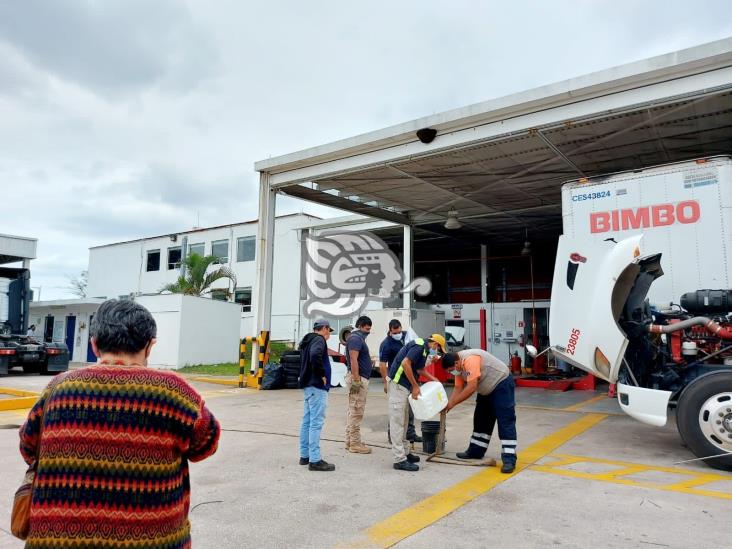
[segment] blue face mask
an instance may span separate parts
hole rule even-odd
[[[401,341],[402,339],[402,334],[400,333],[396,333],[398,334],[390,334],[390,336],[394,339],[398,341]]]
[[[450,374],[456,377],[460,375],[460,371],[456,369],[449,371]]]
[[[433,356],[437,355],[437,350],[435,349],[430,349],[429,354],[431,356]]]

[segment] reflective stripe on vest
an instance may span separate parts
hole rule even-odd
[[[398,383],[404,370],[403,371],[403,367],[400,363],[400,365],[393,379],[392,378],[393,383]],[[424,341],[422,338],[418,338],[414,340],[415,345],[424,345]],[[426,352],[425,355],[426,357]]]

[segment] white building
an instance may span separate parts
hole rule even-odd
[[[175,281],[180,274],[179,263],[183,253],[194,253],[219,256],[221,263],[233,269],[237,279],[236,287],[225,280],[215,283],[211,298],[235,300],[240,306],[239,337],[255,335],[253,317],[256,261],[255,252],[257,220],[230,225],[200,229],[92,247],[89,254],[87,299],[31,303],[31,320],[47,338],[66,343],[72,351],[72,361],[90,362],[95,360],[89,342],[89,325],[98,307],[105,299],[134,297],[147,306],[153,306],[157,315],[183,310],[170,308],[158,293],[164,285]],[[317,235],[334,231],[370,231],[383,238],[394,251],[408,278],[414,267],[414,259],[403,255],[409,241],[417,241],[419,248],[425,249],[434,243],[434,235],[420,232],[415,236],[409,228],[393,222],[354,215],[325,219],[305,214],[276,217],[275,228],[274,276],[271,295],[273,302],[271,340],[298,341],[312,328],[303,313],[307,292],[304,268],[305,234]],[[450,325],[466,328],[465,343],[475,347],[480,345],[479,308],[491,307],[490,321],[494,326],[488,339],[490,350],[504,341],[511,327],[504,329],[493,311],[493,306],[484,299],[455,309],[451,304],[432,304],[432,308],[446,313],[443,318]],[[159,345],[159,363],[164,367],[179,367],[191,362],[193,354],[184,351],[175,356],[171,349],[181,341],[181,331],[175,326]],[[403,293],[384,303],[383,307],[406,310],[430,308],[430,304],[416,301],[410,293]],[[512,322],[501,322],[521,327],[525,324],[523,312],[527,305],[523,303],[511,308]],[[353,323],[352,318],[330,319],[336,330]],[[476,264],[468,270],[485,271],[487,267],[485,256],[480,264]],[[430,266],[417,275],[430,277]],[[333,337],[330,344],[335,350],[338,346],[338,339]],[[370,305],[370,310],[383,308],[380,303]],[[210,318],[208,322],[213,325],[219,318]],[[536,304],[545,310],[549,303]]]
[[[235,288],[226,280],[214,283],[213,299],[232,299],[242,305],[241,336],[253,335],[252,308],[252,289],[254,284],[256,260],[255,256],[257,220],[240,223],[209,228],[204,228],[90,248],[89,258],[87,295],[91,298],[107,299],[159,293],[163,286],[176,280],[180,274],[180,259],[185,247],[189,253],[219,256],[221,264],[231,268],[236,275],[237,283]],[[278,244],[275,252],[274,265],[277,275],[273,290],[273,339],[290,340],[295,338],[299,325],[300,276],[300,246],[301,230],[320,218],[306,214],[295,214],[276,217],[275,230]]]

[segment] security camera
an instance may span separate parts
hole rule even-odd
[[[416,132],[417,137],[422,143],[427,144],[433,141],[437,134],[437,130],[430,128],[422,128]]]

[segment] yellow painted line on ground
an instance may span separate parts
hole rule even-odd
[[[32,397],[24,397],[4,399],[0,399],[0,411],[14,410],[21,409],[26,409],[30,408],[35,404],[38,399],[37,395]]]
[[[359,538],[339,547],[375,547],[388,548],[427,527],[500,484],[555,450],[573,438],[583,433],[606,418],[607,414],[586,414],[563,428],[531,445],[523,450],[519,450],[519,460],[515,471],[512,475],[501,474],[498,468],[490,467],[393,515],[369,528]]]
[[[607,400],[609,397],[605,394],[601,394],[586,400],[567,407],[563,408],[564,411],[579,411],[586,406],[602,400]]]
[[[544,406],[539,406],[523,404],[517,404],[515,409],[523,409],[545,411],[553,412],[582,414],[587,413],[601,413],[597,412],[582,410],[570,410],[566,408],[556,408]],[[622,412],[617,412],[603,411],[602,414],[608,416],[626,416],[626,414]]]
[[[651,489],[696,495],[707,497],[732,500],[732,491],[728,492],[697,488],[702,486],[717,482],[732,482],[732,475],[671,467],[657,466],[572,455],[559,454],[549,456],[556,459],[551,462],[530,466],[530,470],[548,473],[573,478],[578,478]],[[628,478],[625,477],[646,472],[657,472],[689,477],[685,480],[677,480],[666,482],[658,482]],[[618,468],[600,473],[593,473],[564,469],[563,467],[583,463],[598,463],[617,467]]]
[[[189,380],[195,381],[215,384],[231,386],[238,386],[238,380],[234,379],[219,378],[199,377],[190,377]]]
[[[0,387],[0,394],[7,394],[15,396],[24,397],[28,397],[33,396],[38,397],[40,393],[36,392],[23,390],[12,388],[4,387]]]

